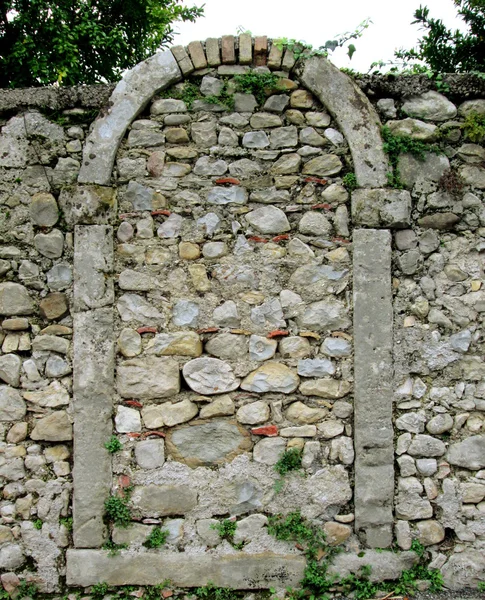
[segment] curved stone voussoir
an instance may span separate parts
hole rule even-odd
[[[360,187],[387,187],[388,161],[383,151],[380,130],[381,123],[375,110],[367,98],[352,80],[326,59],[322,57],[313,57],[307,60],[299,62],[296,68],[296,75],[302,84],[316,96],[328,110],[336,120],[347,140],[353,157],[355,174]]]
[[[83,161],[78,179],[79,183],[109,185],[115,157],[120,143],[128,127],[134,118],[141,112],[152,97],[160,91],[176,83],[182,79],[181,71],[171,51],[167,50],[156,54],[142,62],[126,73],[123,79],[119,82],[110,98],[106,114],[95,122],[94,127],[86,142],[83,153]]]

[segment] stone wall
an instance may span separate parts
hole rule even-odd
[[[398,547],[395,570],[409,568],[411,541],[423,543],[450,588],[474,587],[484,579],[485,450],[482,336],[485,160],[484,140],[469,133],[469,114],[485,114],[485,100],[457,91],[447,97],[431,90],[412,97],[371,92],[367,81],[360,88],[321,57],[299,62],[264,39],[245,35],[192,43],[157,55],[127,74],[95,121],[92,110],[107,94],[101,86],[91,102],[82,88],[60,98],[46,90],[41,111],[33,92],[12,117],[13,100],[6,93],[0,145],[0,345],[0,483],[0,567],[3,586],[10,593],[20,580],[33,581],[46,593],[107,581],[111,585],[153,585],[167,578],[182,588],[209,583],[239,589],[297,586],[305,565],[301,549],[267,534],[268,518],[296,510],[325,529],[329,543],[343,546],[336,570],[358,570],[360,552],[383,578],[380,554],[368,548]],[[380,139],[380,125],[430,146],[420,159],[408,153],[399,156],[398,190],[385,184],[390,167]],[[122,527],[105,518],[105,501],[125,498],[130,524]],[[261,93],[246,90],[247,74],[276,77]],[[301,468],[282,477],[275,464],[290,457],[301,459]],[[159,529],[167,532],[165,545],[154,550],[144,544]],[[237,523],[234,537],[220,535],[227,518]],[[110,556],[105,544],[123,546],[118,556]]]

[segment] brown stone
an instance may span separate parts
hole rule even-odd
[[[350,537],[352,530],[349,526],[334,522],[329,521],[325,523],[324,528],[327,543],[331,546],[337,546],[343,543]]]
[[[291,95],[290,99],[290,103],[292,108],[300,108],[307,109],[312,108],[314,99],[312,94],[306,90],[295,90]]]
[[[233,64],[236,62],[235,57],[235,43],[234,36],[222,36],[222,60],[223,64]]]
[[[163,171],[165,162],[165,153],[161,151],[155,151],[149,156],[147,164],[147,169],[150,175],[154,177],[160,177]]]
[[[418,220],[419,226],[426,228],[431,228],[441,230],[445,230],[452,229],[456,223],[460,222],[460,217],[452,213],[446,212],[442,213],[437,213],[425,216]]]
[[[244,65],[250,65],[252,62],[252,37],[250,33],[244,33],[239,36],[239,64]]]
[[[48,320],[56,320],[65,316],[69,311],[69,305],[68,300],[65,294],[60,292],[49,293],[40,303],[39,306],[42,317]]]
[[[186,130],[182,128],[170,128],[165,131],[166,141],[167,143],[180,144],[187,143],[189,142],[189,138]]]
[[[205,43],[206,47],[206,56],[208,64],[213,67],[218,66],[221,64],[219,41],[217,38],[208,38]]]
[[[254,66],[265,66],[267,62],[268,40],[267,36],[256,36],[254,44]]]
[[[280,69],[282,61],[283,55],[283,50],[277,47],[277,46],[273,41],[269,55],[268,60],[268,64],[267,62],[269,68],[275,70]]]
[[[200,41],[194,41],[188,44],[188,50],[193,64],[196,70],[206,68],[208,65],[205,53],[202,45]]]

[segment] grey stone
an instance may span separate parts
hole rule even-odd
[[[434,231],[428,230],[420,234],[419,239],[419,248],[422,253],[426,254],[430,254],[439,248],[440,242],[439,236]]]
[[[253,94],[238,93],[234,93],[234,109],[236,112],[247,113],[253,112],[256,108],[258,104]]]
[[[253,425],[267,422],[270,416],[270,410],[268,404],[261,400],[247,404],[246,404],[239,408],[235,415],[237,419],[240,423]]]
[[[51,290],[60,291],[64,290],[70,286],[72,282],[72,270],[71,266],[65,263],[60,263],[55,265],[46,273],[47,277],[47,284]]]
[[[132,497],[132,502],[141,512],[145,516],[153,517],[183,515],[195,508],[197,504],[197,492],[186,485],[164,485],[162,486],[152,484],[140,487],[135,487]]]
[[[286,232],[290,230],[290,225],[284,212],[275,206],[269,205],[257,209],[245,215],[246,220],[258,231],[265,234],[277,234]]]
[[[187,107],[185,103],[181,100],[166,98],[168,99],[163,99],[155,100],[152,105],[150,109],[150,113],[154,115],[164,114],[169,113],[178,113],[187,111]]]
[[[230,174],[234,177],[245,179],[250,179],[257,176],[261,174],[262,170],[261,166],[256,162],[245,158],[239,160],[232,163],[229,168]]]
[[[305,175],[314,175],[318,177],[324,177],[338,174],[342,169],[343,165],[339,157],[333,154],[324,154],[308,161],[304,166],[302,172]]]
[[[363,225],[369,227],[379,227],[404,228],[410,226],[411,220],[411,197],[409,192],[401,190],[368,189],[359,189],[352,192],[352,219],[358,225]]]
[[[179,237],[183,222],[183,217],[175,213],[172,213],[165,222],[161,224],[157,231],[157,236],[163,239]]]
[[[410,116],[432,121],[445,121],[454,118],[457,114],[457,108],[445,96],[434,91],[429,91],[417,96],[413,96],[404,102],[401,110]]]
[[[320,213],[312,211],[309,211],[304,214],[299,223],[298,228],[301,233],[305,235],[318,236],[329,236],[332,230],[332,226],[326,216]]]
[[[114,286],[110,276],[113,266],[113,232],[111,227],[102,225],[89,225],[87,226],[77,226],[75,230],[74,273],[74,311],[98,308],[112,304],[114,300]]]
[[[208,423],[197,421],[188,426],[177,428],[170,432],[166,439],[167,448],[174,457],[192,467],[215,465],[227,462],[239,454],[248,450],[251,446],[249,434],[243,428],[233,421],[216,419]]]
[[[407,136],[424,142],[431,142],[436,140],[438,136],[438,129],[435,125],[423,122],[419,120],[410,118],[397,121],[389,121],[385,124],[390,130],[393,135]]]
[[[120,545],[143,544],[147,539],[155,527],[152,525],[146,525],[139,523],[132,523],[129,527],[125,528],[114,526],[112,533],[112,539],[114,543]]]
[[[270,144],[267,134],[263,131],[253,131],[245,133],[243,137],[242,144],[245,147],[255,149],[267,148]]]
[[[0,385],[0,421],[6,422],[22,420],[26,413],[26,405],[19,392],[14,388],[4,385]]]
[[[205,351],[219,359],[226,360],[236,360],[241,359],[247,354],[248,348],[248,343],[245,336],[228,333],[222,333],[213,337],[205,344]]]
[[[213,315],[214,322],[218,325],[222,327],[238,327],[240,323],[240,318],[238,312],[236,303],[232,300],[228,300],[214,310]]]
[[[136,178],[145,176],[146,168],[146,162],[145,158],[133,158],[125,157],[117,160],[117,166],[119,178],[119,182],[125,182]]]
[[[221,187],[213,188],[208,192],[207,202],[210,204],[222,205],[229,204],[245,204],[247,201],[247,193],[244,188],[236,186],[230,186],[228,187]]]
[[[56,411],[49,415],[38,420],[30,436],[34,440],[39,440],[55,442],[60,441],[67,441],[72,440],[73,436],[72,431],[72,425],[69,419],[67,412],[62,410],[63,411]]]
[[[203,77],[200,88],[201,93],[205,96],[219,96],[224,86],[223,81],[214,77],[208,75]]]
[[[317,133],[313,127],[307,127],[300,130],[299,138],[301,143],[311,145],[309,146],[314,146],[318,147],[326,145],[326,141],[324,137]]]
[[[11,282],[0,283],[0,315],[10,316],[19,315],[31,315],[34,311],[34,304],[26,288],[22,285]]]
[[[436,415],[436,416],[429,420],[426,426],[427,431],[433,435],[439,435],[443,433],[452,429],[454,422],[452,416],[446,413]]]
[[[125,200],[132,203],[133,210],[138,211],[149,211],[153,210],[154,190],[138,183],[134,181],[130,181],[124,195]]]
[[[289,154],[285,154],[274,163],[271,169],[271,172],[278,175],[286,175],[296,173],[298,173],[302,160],[300,155],[296,153],[291,153]]]
[[[345,329],[350,326],[350,321],[346,307],[344,303],[329,296],[326,300],[317,302],[307,305],[305,309],[297,320],[299,326],[303,329],[309,329],[315,331],[329,331]]]
[[[123,322],[127,322],[133,320],[146,325],[158,324],[164,321],[164,317],[159,311],[140,296],[136,294],[123,294],[119,299],[116,306]]]
[[[468,438],[461,442],[450,445],[445,459],[451,464],[457,466],[472,470],[477,470],[485,467],[485,436],[477,435]]]
[[[155,285],[150,275],[130,269],[124,269],[119,275],[118,284],[121,290],[130,291],[149,291],[155,287]]]
[[[251,310],[251,321],[256,325],[263,329],[270,328],[280,328],[286,326],[282,309],[280,302],[277,298],[267,300],[267,301]]]
[[[183,368],[183,376],[189,387],[198,393],[205,395],[220,394],[234,390],[239,386],[240,380],[236,378],[230,365],[220,360],[212,358],[198,358],[186,363]]]
[[[263,112],[259,112],[251,116],[250,120],[250,124],[252,128],[256,130],[264,128],[277,127],[282,125],[282,121],[281,117],[275,114],[267,113]]]
[[[407,412],[400,417],[396,419],[396,426],[399,430],[403,430],[408,431],[412,433],[423,433],[426,421],[426,417],[419,413]]]
[[[400,519],[409,520],[430,519],[433,515],[433,510],[430,502],[426,499],[420,496],[424,488],[416,477],[400,477],[398,484],[398,491],[396,507],[396,516]]]
[[[170,358],[161,358],[150,356],[145,358],[137,358],[126,361],[119,365],[117,371],[117,390],[121,397],[126,398],[136,398],[144,400],[165,398],[174,396],[180,392],[180,378],[178,364],[176,361]]]
[[[276,149],[288,147],[295,147],[298,143],[298,129],[294,126],[290,126],[286,127],[282,127],[273,129],[270,134],[270,145],[272,149]],[[271,110],[270,108],[265,105],[266,110]]]
[[[139,220],[136,225],[137,233],[137,237],[143,239],[150,239],[154,237],[153,228],[153,223],[154,225],[153,218],[150,216]]]
[[[222,175],[227,172],[228,166],[225,160],[214,160],[207,156],[202,156],[204,157],[199,158],[195,164],[193,171],[196,175],[211,176],[218,176]]]
[[[237,553],[221,556],[199,553],[194,554],[184,553],[141,553],[137,555],[123,554],[109,558],[104,550],[68,550],[67,559],[67,585],[86,587],[105,580],[109,585],[157,585],[160,581],[160,572],[164,573],[175,587],[196,587],[210,583],[216,586],[243,590],[290,586],[296,586],[302,578],[306,563],[304,558],[290,554],[285,555],[265,552],[254,555],[243,553]]]
[[[205,544],[209,547],[213,547],[218,545],[221,541],[221,537],[219,533],[216,528],[220,523],[217,519],[201,519],[196,522],[196,529],[198,534]]]
[[[35,351],[47,351],[56,352],[61,354],[65,354],[69,351],[70,343],[68,340],[57,336],[49,335],[41,335],[34,338],[32,342],[32,349]]]
[[[220,258],[225,255],[226,255],[228,251],[227,246],[224,242],[208,242],[204,244],[202,250],[203,256],[208,259],[213,259]]]
[[[309,264],[298,268],[290,278],[290,284],[294,290],[305,296],[307,301],[311,301],[320,300],[328,295],[339,293],[347,286],[349,273],[347,269],[341,270],[337,270],[328,265],[317,265]]]
[[[172,310],[172,320],[175,325],[180,326],[196,327],[198,322],[199,314],[199,307],[197,303],[187,300],[179,300],[174,306]]]
[[[165,141],[165,137],[162,132],[153,128],[133,129],[129,132],[128,139],[128,146],[135,148],[144,148],[151,147],[151,148],[163,145]]]
[[[59,212],[56,200],[52,194],[44,193],[38,193],[33,196],[30,205],[30,218],[34,224],[40,227],[52,227],[57,223],[59,216]]]
[[[410,154],[401,154],[399,160],[399,168],[401,179],[406,188],[411,189],[416,185],[416,189],[427,191],[434,191],[429,187],[432,182],[437,183],[445,172],[449,170],[450,166],[448,158],[444,155],[431,153],[425,153],[425,160],[420,160]]]
[[[13,354],[5,354],[0,356],[0,380],[2,380],[9,385],[15,387],[19,387],[20,381],[21,359],[17,355]]]
[[[470,330],[464,330],[451,336],[450,337],[450,343],[453,350],[464,353],[468,351],[472,340],[472,335]]]
[[[36,405],[43,407],[54,408],[69,404],[69,394],[64,386],[58,381],[53,381],[45,388],[36,391],[24,392],[24,399]]]
[[[335,372],[335,366],[331,361],[326,358],[316,358],[312,359],[298,360],[298,375],[305,377],[325,377],[325,375],[333,375]]]
[[[281,457],[286,448],[286,441],[282,438],[277,437],[273,438],[266,438],[256,443],[253,449],[253,460],[256,462],[268,465],[275,465]]]
[[[368,545],[373,545],[377,539],[386,546],[392,542],[392,507],[394,491],[393,478],[392,399],[393,361],[392,356],[392,329],[393,317],[391,284],[391,236],[389,231],[359,230],[354,231],[354,304],[355,390],[354,415],[356,464],[355,501],[356,529],[365,531]],[[384,422],[389,429],[388,435],[383,433]],[[374,485],[379,480],[379,486]]]
[[[324,131],[324,135],[334,146],[338,146],[344,143],[345,140],[342,134],[337,130],[332,128],[329,128]]]
[[[329,337],[330,338],[326,338],[322,344],[320,351],[324,354],[328,356],[339,358],[343,357],[350,356],[352,352],[352,346],[350,342],[345,339]]]
[[[416,459],[416,465],[419,473],[428,477],[432,476],[436,473],[438,469],[437,460],[432,458],[425,459]]]
[[[112,434],[113,391],[114,385],[113,311],[111,307],[74,313],[74,329],[76,333],[74,340],[73,374],[73,399],[75,423],[74,434],[75,440],[73,478],[74,483],[73,500],[74,525],[73,534],[76,547],[99,547],[106,541],[107,532],[103,524],[104,510],[104,503],[110,492],[112,480],[111,458],[103,446]],[[96,299],[87,295],[87,290],[78,288],[75,293],[82,294],[88,303]],[[61,369],[62,365],[57,365],[57,369]],[[97,465],[94,471],[92,465]]]
[[[395,106],[394,100],[391,98],[383,98],[378,100],[376,104],[379,111],[382,115],[388,119],[392,119],[396,117],[397,113]]]
[[[398,458],[397,461],[399,465],[400,473],[401,477],[408,477],[416,474],[416,467],[415,462],[413,458],[407,455],[403,455]]]
[[[280,95],[273,95],[268,98],[265,103],[263,108],[266,111],[278,113],[282,113],[287,107],[290,101],[290,97],[284,94]]]
[[[198,147],[208,148],[217,144],[217,134],[216,127],[214,122],[201,122],[197,123],[192,123],[191,128],[191,135],[192,139]]]
[[[277,341],[260,336],[256,335],[251,335],[249,342],[249,354],[251,360],[262,361],[267,360],[274,357],[277,347]]]
[[[0,569],[3,569],[5,574],[8,571],[19,569],[24,563],[26,559],[19,544],[12,543],[8,543],[0,548]]]
[[[337,574],[342,578],[352,574],[358,575],[361,571],[362,567],[366,565],[370,566],[370,572],[369,579],[373,582],[399,579],[403,571],[411,569],[417,561],[417,555],[413,552],[390,553],[367,549],[363,554],[345,553],[337,554],[328,570],[330,575]]]
[[[45,368],[45,373],[46,377],[62,377],[71,373],[72,370],[68,362],[60,356],[53,355],[48,358]]]
[[[401,254],[398,258],[398,263],[399,267],[404,274],[408,275],[415,274],[422,266],[422,257],[420,253],[416,250],[412,250]]]
[[[396,231],[394,235],[394,239],[398,250],[409,250],[413,249],[417,247],[417,237],[414,231],[410,229]]]
[[[119,433],[137,432],[141,431],[141,419],[139,411],[133,408],[122,406],[118,406],[116,410],[116,414],[114,419],[116,430]]]
[[[485,189],[485,169],[477,166],[463,166],[459,171],[459,173],[464,180],[465,184],[469,185],[478,189]]]
[[[438,457],[444,455],[446,451],[445,444],[440,440],[427,435],[416,435],[411,444],[408,450],[408,453],[413,456],[426,457]]]
[[[483,573],[485,569],[485,558],[482,553],[471,550],[465,550],[461,553],[453,554],[447,561],[441,570],[445,587],[450,590],[461,592],[464,588],[476,588],[479,583],[483,581]]]
[[[239,128],[243,128],[249,125],[249,117],[238,113],[232,113],[226,116],[225,116],[220,119],[220,123],[226,125],[230,125]]]

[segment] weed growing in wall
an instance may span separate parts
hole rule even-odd
[[[272,73],[261,73],[253,71],[248,71],[250,72],[240,75],[235,75],[234,80],[237,91],[243,93],[253,94],[260,105],[264,103],[267,91],[277,89],[277,85],[279,80],[278,76]]]
[[[122,449],[123,446],[116,436],[113,435],[108,442],[105,443],[104,446],[108,451],[109,453],[113,454]]]
[[[284,481],[283,479],[289,472],[301,470],[302,462],[302,452],[296,448],[291,448],[291,449],[284,451],[274,466],[274,470],[282,477],[275,482],[274,489],[278,493],[282,490]]]
[[[166,543],[169,533],[168,531],[162,529],[158,526],[153,529],[150,534],[146,541],[144,542],[144,546],[148,548],[158,548],[162,546]]]
[[[463,127],[464,132],[466,139],[467,139],[474,143],[483,143],[485,140],[485,115],[482,115],[475,112],[472,112],[465,117],[465,121]]]
[[[307,562],[300,590],[290,590],[290,599],[295,600],[301,600],[308,598],[328,599],[327,593],[337,585],[346,597],[350,595],[356,600],[365,600],[375,597],[378,592],[382,591],[398,596],[406,596],[413,595],[417,590],[417,581],[429,581],[429,591],[434,592],[440,591],[444,582],[439,570],[429,570],[426,563],[426,549],[419,541],[414,540],[411,549],[417,554],[419,561],[413,568],[404,571],[398,581],[391,582],[371,582],[371,566],[363,565],[358,573],[342,578],[328,572],[333,559],[342,549],[338,547],[329,546],[326,542],[325,533],[318,526],[304,518],[299,512],[293,512],[286,515],[277,515],[269,517],[268,533],[279,540],[296,542],[305,552]]]
[[[383,147],[384,152],[389,156],[389,160],[392,170],[388,175],[388,181],[390,186],[399,189],[403,189],[403,184],[400,177],[399,166],[399,158],[401,154],[409,153],[419,160],[424,161],[426,152],[442,153],[438,146],[428,144],[405,135],[394,135],[387,126],[383,126],[381,131],[384,142]]]
[[[358,188],[358,184],[356,176],[354,173],[347,173],[342,179],[342,183],[349,193],[353,191]]]
[[[105,501],[105,508],[106,518],[118,526],[124,528],[128,527],[131,523],[132,517],[130,507],[128,506],[129,496],[129,492],[125,490],[125,497],[116,496],[112,496]]]
[[[108,556],[112,557],[118,555],[122,549],[124,549],[128,548],[128,544],[117,544],[114,542],[110,540],[108,540],[102,547],[103,549],[108,551]]]

